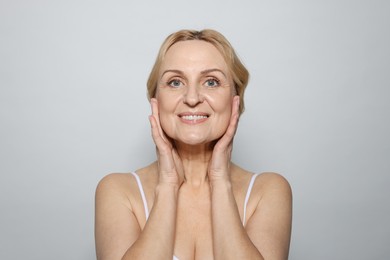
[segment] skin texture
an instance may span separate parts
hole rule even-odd
[[[157,99],[159,106],[159,112],[161,125],[166,134],[177,142],[194,145],[206,144],[221,137],[225,132],[230,119],[231,114],[234,89],[232,80],[229,75],[227,65],[217,49],[207,42],[201,41],[185,41],[174,44],[168,51],[161,69],[161,77],[157,91]],[[209,119],[200,124],[187,124],[178,119],[178,114],[185,113],[200,113],[210,115]]]
[[[149,118],[151,126],[152,137],[156,145],[157,161],[137,171],[144,187],[148,204],[151,210],[149,218],[146,222],[142,201],[135,179],[129,174],[110,174],[101,180],[96,190],[96,215],[95,226],[97,259],[171,259],[174,254],[181,260],[190,259],[287,259],[291,232],[292,199],[290,186],[282,176],[274,173],[263,173],[256,180],[248,203],[245,226],[242,223],[245,194],[252,174],[231,162],[231,154],[239,117],[239,97],[235,95],[233,84],[226,64],[222,56],[214,46],[204,41],[193,40],[175,43],[167,52],[161,69],[156,97],[151,99],[152,114]]]

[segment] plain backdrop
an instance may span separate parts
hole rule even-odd
[[[150,110],[146,95],[146,81],[160,45],[168,34],[183,28],[197,29],[212,28],[221,32],[229,39],[252,75],[246,94],[246,110],[241,119],[235,142],[234,161],[252,172],[277,171],[290,181],[294,194],[293,230],[290,254],[291,260],[354,259],[388,259],[390,255],[390,137],[390,85],[390,14],[390,1],[363,0],[227,1],[137,1],[69,0],[65,1],[33,0],[0,0],[0,259],[95,259],[94,244],[94,192],[98,181],[109,172],[127,172],[142,167],[155,159],[154,145],[151,139],[148,118]]]

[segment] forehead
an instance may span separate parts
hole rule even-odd
[[[223,56],[216,47],[212,44],[208,42],[200,40],[189,40],[185,41],[181,41],[174,44],[168,49],[162,62],[162,70],[167,69],[187,69],[191,68],[196,69],[210,69],[211,67],[220,69],[227,72],[228,68]]]

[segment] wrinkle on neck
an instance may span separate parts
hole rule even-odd
[[[197,146],[175,142],[175,146],[180,157],[182,161],[184,170],[185,182],[189,184],[194,188],[198,188],[203,186],[204,184],[208,184],[208,169],[209,165],[212,155],[215,142],[206,144],[196,145]]]

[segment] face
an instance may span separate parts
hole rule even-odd
[[[156,95],[158,103],[161,125],[164,131],[168,136],[177,141],[192,145],[201,144],[205,144],[220,138],[225,132],[230,121],[234,91],[233,82],[227,65],[219,51],[211,44],[207,42],[199,40],[191,40],[175,43],[167,52],[161,66]]]

